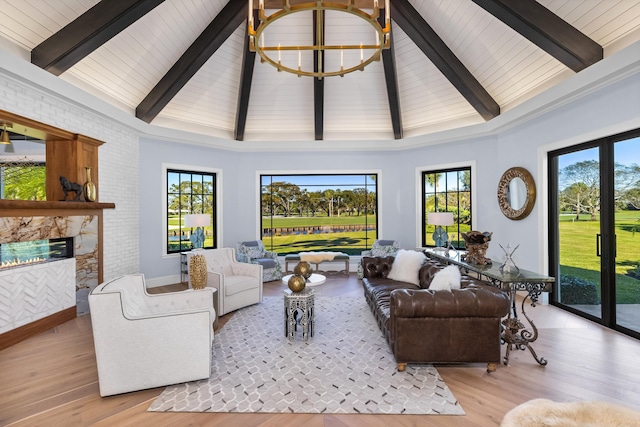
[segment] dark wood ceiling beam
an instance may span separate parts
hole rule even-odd
[[[246,124],[253,75],[256,53],[249,50],[249,36],[245,31],[241,77],[237,106],[236,119],[236,123],[234,133],[234,139],[238,141],[243,141]],[[254,19],[257,19],[257,12]]]
[[[472,0],[477,4],[536,45],[574,71],[578,72],[599,61],[603,58],[603,50],[600,45],[534,0]]]
[[[407,0],[391,0],[391,17],[396,22],[418,47],[444,75],[462,95],[478,112],[486,121],[500,115],[500,107],[429,25]]]
[[[395,62],[394,36],[390,37],[390,48],[382,51],[383,68],[385,73],[385,79],[388,98],[391,121],[395,139],[402,139],[402,126],[397,77]],[[382,27],[385,25],[384,18],[385,14],[382,10],[378,19]]]
[[[165,0],[111,0],[107,1],[101,1],[80,16],[34,48],[31,52],[31,62],[57,76],[70,68],[164,1]]]
[[[237,28],[241,24],[246,21],[248,4],[246,0],[230,0],[209,25],[163,77],[136,109],[136,117],[146,122],[150,123],[197,72]]]
[[[324,118],[324,79],[313,77],[314,91],[314,130],[315,140],[323,140]],[[314,59],[314,72],[324,71],[324,49],[315,53],[313,57]],[[319,42],[324,45],[324,40],[320,41],[317,40],[317,25],[318,21],[317,16],[318,11],[313,11],[313,42],[316,46]],[[322,23],[324,26],[324,17],[323,15]],[[319,64],[319,54],[321,58],[321,60]],[[322,34],[324,34],[324,27],[322,30]],[[322,65],[323,70],[319,70]],[[324,10],[322,12],[324,16]]]

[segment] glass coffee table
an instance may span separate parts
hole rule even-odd
[[[306,286],[315,286],[320,285],[326,282],[326,278],[325,276],[321,274],[313,273],[307,280],[306,282]],[[288,285],[289,278],[290,279],[293,275],[294,274],[290,274],[283,277],[282,278],[282,283],[286,285]]]

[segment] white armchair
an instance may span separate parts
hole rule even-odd
[[[251,264],[237,261],[234,248],[221,248],[217,249],[190,251],[187,255],[189,264],[192,256],[197,254],[205,257],[207,272],[207,287],[216,287],[218,294],[218,314],[223,315],[243,307],[261,302],[263,291],[263,267],[258,264]]]
[[[147,294],[143,274],[124,275],[98,286],[88,295],[98,372],[100,395],[105,396],[196,380],[210,377],[213,334],[213,324],[216,314],[213,308],[213,293],[210,289],[154,294]]]

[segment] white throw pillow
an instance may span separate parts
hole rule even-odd
[[[398,281],[411,283],[419,286],[419,271],[426,259],[426,256],[421,252],[400,249],[395,258],[387,278]]]
[[[461,275],[459,269],[455,265],[450,265],[436,273],[433,278],[428,288],[428,289],[433,290],[441,290],[460,289],[461,285],[460,286]]]

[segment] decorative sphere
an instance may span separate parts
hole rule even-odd
[[[302,261],[298,263],[294,269],[294,273],[302,276],[306,279],[308,279],[312,274],[312,269],[310,263],[309,263],[305,261]]]
[[[296,274],[294,274],[288,281],[288,286],[291,290],[293,292],[300,292],[304,289],[306,285],[306,281],[304,277],[300,275]]]

